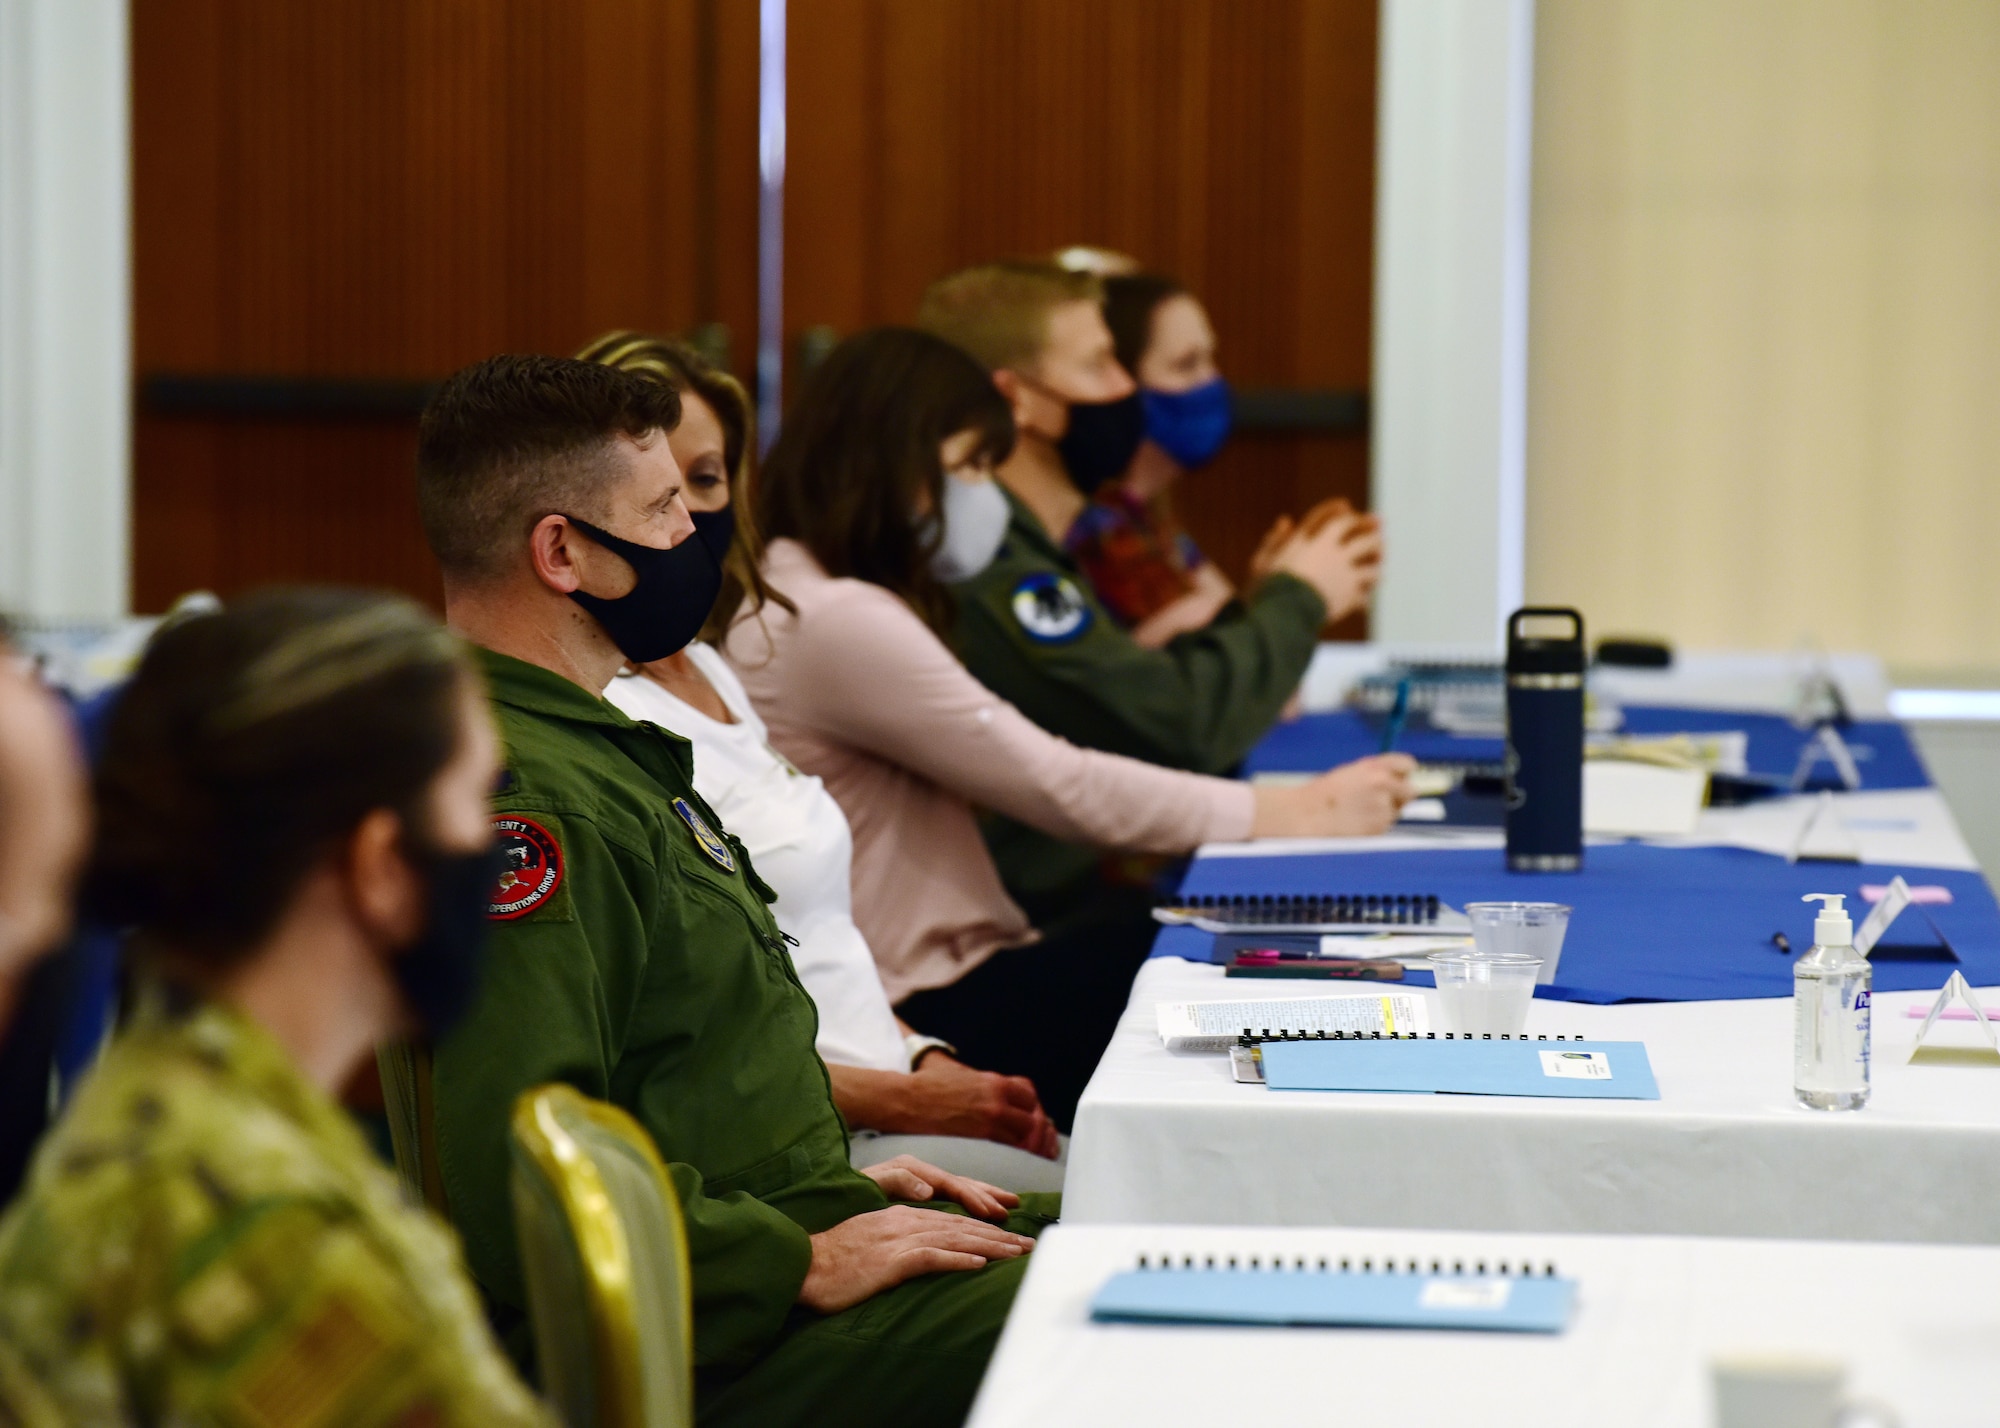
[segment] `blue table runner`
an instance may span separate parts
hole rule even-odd
[[[1953,904],[1906,911],[1875,956],[1875,986],[1885,991],[1939,988],[1956,965],[1974,986],[2000,984],[2000,905],[1980,873],[1894,866],[1787,862],[1769,854],[1727,847],[1684,849],[1629,843],[1589,847],[1579,874],[1511,874],[1499,850],[1435,850],[1197,859],[1181,884],[1186,894],[1433,893],[1454,905],[1486,900],[1551,900],[1574,907],[1557,981],[1537,995],[1594,1003],[1775,997],[1791,993],[1791,962],[1810,946],[1813,909],[1799,900],[1805,892],[1844,892],[1857,923],[1866,915],[1860,885],[1886,883],[1893,877],[1951,888]],[[1626,707],[1624,733],[1639,735],[1745,730],[1750,773],[1789,778],[1808,735],[1781,716],[1690,708]],[[1377,751],[1380,732],[1351,709],[1303,717],[1273,729],[1244,762],[1247,774],[1318,770]],[[1926,789],[1932,782],[1905,730],[1893,721],[1857,721],[1845,730],[1866,790]],[[1414,731],[1399,746],[1424,762],[1494,763],[1502,757],[1502,740]],[[1191,928],[1167,928],[1157,938],[1153,955],[1209,960],[1214,938]],[[1954,963],[1923,918],[1928,911],[1958,957]],[[1782,931],[1795,949],[1786,957],[1771,941]]]
[[[2000,906],[1979,872],[1863,864],[1789,863],[1772,855],[1731,847],[1671,848],[1625,843],[1589,847],[1582,872],[1571,874],[1509,873],[1500,849],[1335,853],[1294,856],[1204,858],[1193,862],[1182,884],[1186,894],[1434,893],[1456,907],[1470,901],[1545,900],[1571,904],[1573,911],[1555,986],[1540,988],[1538,995],[1591,1003],[1733,999],[1790,995],[1792,961],[1810,947],[1814,907],[1799,900],[1807,892],[1846,893],[1857,924],[1866,913],[1861,884],[1884,884],[1900,873],[1908,882],[1946,886],[1954,902],[1905,911],[1874,956],[1874,985],[1881,990],[1927,990],[1941,987],[1955,965],[1974,986],[2000,984]],[[1156,941],[1154,955],[1208,960],[1213,938],[1192,928],[1167,928]],[[1928,912],[1959,957],[1954,964],[1924,921]],[[1780,930],[1792,941],[1792,955],[1782,954],[1770,940]]]
[[[1809,734],[1776,715],[1665,707],[1626,707],[1623,733],[1640,736],[1744,730],[1748,735],[1747,763],[1750,773],[1789,779]],[[1310,715],[1276,726],[1246,758],[1242,773],[1319,771],[1379,751],[1381,731],[1351,709]],[[1894,721],[1857,721],[1844,730],[1866,790],[1929,788],[1931,781],[1905,730]],[[1425,762],[1499,763],[1503,756],[1499,737],[1463,737],[1429,731],[1410,731],[1399,741],[1398,748]],[[1832,773],[1824,764],[1819,771],[1823,783]]]

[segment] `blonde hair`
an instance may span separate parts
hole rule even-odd
[[[692,391],[714,409],[724,436],[724,463],[731,485],[731,502],[735,513],[734,532],[718,599],[697,637],[711,644],[719,643],[735,620],[747,594],[753,614],[771,601],[796,614],[795,605],[765,582],[760,569],[765,547],[756,525],[749,438],[753,425],[751,400],[742,384],[685,342],[629,330],[613,330],[595,339],[576,354],[579,359],[646,376],[680,392]]]
[[[1008,260],[965,269],[933,282],[922,295],[915,325],[958,346],[990,370],[1031,366],[1047,344],[1050,317],[1055,309],[1073,302],[1102,303],[1102,282],[1092,274],[1072,271],[1045,260]]]

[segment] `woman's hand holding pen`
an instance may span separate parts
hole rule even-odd
[[[1287,787],[1258,786],[1252,838],[1295,837],[1366,836],[1384,832],[1394,825],[1402,808],[1414,795],[1410,780],[1417,763],[1406,754],[1375,755],[1340,766],[1305,783]]]

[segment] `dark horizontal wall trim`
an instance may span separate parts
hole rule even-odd
[[[1365,435],[1369,425],[1369,395],[1366,391],[1299,388],[1250,388],[1235,392],[1236,429],[1248,432],[1330,435]]]
[[[252,420],[313,420],[335,422],[407,420],[417,417],[440,384],[435,381],[153,374],[139,378],[138,407],[143,414],[164,417]]]
[[[438,387],[435,381],[208,375],[149,374],[139,379],[139,408],[143,414],[164,417],[252,420],[310,420],[341,422],[415,419]],[[1369,396],[1365,391],[1299,388],[1248,388],[1235,393],[1236,427],[1243,432],[1330,435],[1365,435],[1369,424]]]

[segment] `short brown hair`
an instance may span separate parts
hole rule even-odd
[[[893,592],[940,632],[951,622],[952,597],[930,567],[941,537],[936,522],[917,522],[918,509],[940,510],[945,479],[939,448],[950,437],[970,429],[980,434],[977,456],[1003,462],[1016,442],[1011,410],[985,370],[963,351],[932,335],[909,328],[880,328],[847,339],[815,369],[793,401],[764,468],[758,519],[768,535],[798,540],[830,576],[865,580]]]
[[[429,544],[447,575],[475,579],[499,574],[539,519],[553,512],[600,520],[611,444],[617,437],[671,431],[680,418],[678,389],[595,363],[543,356],[502,355],[473,364],[448,378],[427,406],[420,422],[417,464],[418,505]]]
[[[301,588],[255,594],[220,612],[196,615],[156,635],[113,711],[95,780],[97,838],[86,885],[85,904],[108,925],[137,927],[144,950],[197,977],[228,970],[270,932],[317,861],[378,807],[397,812],[417,850],[428,839],[429,789],[461,745],[461,698],[479,679],[463,645],[416,605],[400,597],[339,589]]]
[[[765,547],[756,522],[749,444],[753,424],[750,398],[740,382],[687,343],[628,330],[617,330],[601,335],[578,352],[577,358],[635,373],[701,397],[715,412],[724,437],[723,461],[729,477],[734,521],[731,545],[723,564],[723,578],[717,601],[697,638],[717,644],[735,622],[748,595],[753,615],[770,601],[795,614],[796,606],[766,583],[760,569]]]
[[[991,371],[1032,365],[1047,343],[1050,313],[1070,302],[1102,303],[1102,282],[1090,273],[1074,272],[1044,260],[1010,260],[968,268],[933,282],[921,297],[915,325],[958,346]]]

